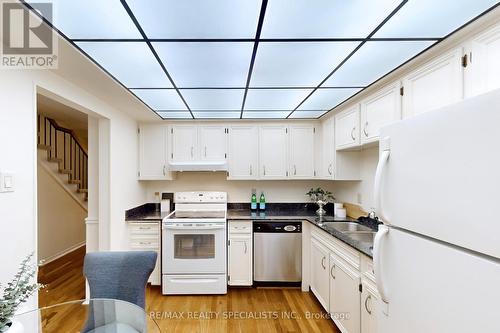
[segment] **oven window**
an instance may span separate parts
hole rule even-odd
[[[195,234],[197,235],[189,234],[174,234],[174,259],[206,259],[215,258],[215,234]]]

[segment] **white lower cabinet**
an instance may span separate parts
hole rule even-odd
[[[310,288],[324,309],[328,312],[338,328],[343,333],[376,333],[376,307],[379,296],[375,286],[372,260],[353,248],[321,230],[312,230],[310,241]]]
[[[228,263],[228,285],[235,286],[251,286],[253,282],[253,269],[252,260],[253,256],[252,221],[229,221],[229,228]]]
[[[128,225],[129,245],[129,249],[133,251],[155,251],[157,254],[157,258],[155,267],[149,278],[148,282],[154,285],[161,285],[161,253],[160,249],[161,245],[160,234],[160,222],[151,222],[147,223],[141,222],[129,222]]]

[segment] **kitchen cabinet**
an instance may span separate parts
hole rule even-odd
[[[260,127],[259,136],[259,156],[260,166],[259,171],[260,179],[286,179],[288,175],[287,159],[288,145],[287,134],[288,130],[286,126],[282,125],[264,125]]]
[[[311,124],[306,124],[302,125],[291,125],[288,130],[289,132],[289,168],[288,173],[290,178],[306,179],[315,177],[314,149],[315,139],[314,141],[315,133],[315,127]]]
[[[360,274],[358,270],[348,264],[340,258],[333,254],[330,254],[330,283],[329,310],[333,320],[341,332],[350,333],[360,333]]]
[[[325,120],[322,124],[322,132],[321,130],[322,138],[322,162],[321,173],[323,179],[334,179],[335,159],[335,138],[334,117],[329,117],[331,118]]]
[[[253,268],[252,264],[253,252],[252,223],[251,221],[229,221],[229,230],[228,261],[228,284],[232,286],[251,286],[253,283]]]
[[[366,144],[378,141],[380,128],[393,122],[401,119],[401,107],[400,84],[401,83],[397,82],[372,95],[361,103],[361,144]]]
[[[318,238],[313,237],[311,238],[310,261],[310,288],[324,309],[329,310],[329,299],[330,295],[329,290],[329,250]]]
[[[404,118],[419,114],[451,104],[462,99],[463,95],[463,69],[461,61],[462,53],[462,48],[458,48],[434,60],[403,78],[403,90],[402,105]]]
[[[229,127],[229,143],[228,162],[229,172],[228,179],[257,179],[258,175],[259,165],[258,161],[259,157],[259,131],[258,126],[248,125],[250,126],[235,126],[237,125]]]
[[[199,152],[200,154],[199,159],[203,161],[222,161],[226,159],[227,155],[227,129],[225,126],[215,125],[201,125],[198,129],[199,143],[198,141]]]
[[[360,113],[359,104],[340,113],[335,116],[335,142],[337,150],[346,149],[360,146]]]
[[[377,305],[379,301],[378,293],[375,286],[368,282],[364,281],[362,282],[361,305],[361,333],[377,333],[377,319],[376,314],[378,313],[377,309]]]
[[[138,131],[139,139],[139,173],[138,171],[139,180],[173,180],[172,173],[168,171],[168,127],[164,125],[152,124],[141,124]]]
[[[160,228],[161,223],[159,222],[142,223],[138,222],[128,222],[129,248],[132,251],[155,251],[157,254],[157,258],[155,267],[149,278],[148,282],[154,285],[161,285],[161,271]]]
[[[196,125],[173,125],[171,128],[171,140],[172,144],[171,151],[171,160],[176,162],[180,162],[193,161],[197,159],[198,155],[198,149],[197,145],[198,137],[198,130]]]
[[[470,97],[496,89],[500,88],[500,62],[497,60],[500,59],[500,25],[497,25],[481,34],[473,38],[466,46],[465,54],[467,58],[467,64],[464,70],[464,89],[465,97]]]

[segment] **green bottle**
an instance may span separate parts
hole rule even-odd
[[[256,192],[254,191],[252,191],[251,202],[251,209],[252,211],[256,211],[257,209],[257,201]]]
[[[259,203],[259,209],[262,211],[266,210],[265,209],[266,204],[265,201],[265,197],[263,192],[261,192]]]

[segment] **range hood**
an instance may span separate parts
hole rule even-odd
[[[227,161],[224,160],[220,161],[197,161],[175,162],[169,162],[169,167],[170,171],[227,171]]]

